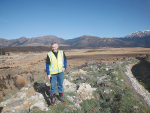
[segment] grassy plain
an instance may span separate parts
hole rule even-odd
[[[91,61],[96,62],[114,62],[122,60],[126,58],[133,57],[134,57],[140,54],[149,54],[150,52],[150,48],[143,48],[138,47],[134,48],[109,48],[91,49],[80,49],[64,50],[67,57],[67,64],[68,68],[71,68],[79,66],[86,63],[87,62]],[[10,75],[23,74],[32,75],[34,72],[34,75],[38,75],[38,73],[46,71],[45,70],[45,62],[47,55],[48,51],[43,52],[20,52],[11,53],[11,51],[9,56],[7,55],[0,56],[0,77],[2,77],[2,74],[5,78],[9,73]]]
[[[27,80],[26,83],[27,83],[30,81],[31,77],[40,77],[41,73],[44,73],[46,78],[45,65],[45,63],[48,51],[43,51],[45,52],[9,52],[9,56],[7,55],[1,55],[0,58],[0,78],[2,79],[4,78],[5,80],[7,76],[10,75],[11,77],[18,76],[25,76]],[[70,68],[74,68],[78,66],[80,66],[86,63],[87,62],[115,62],[131,57],[135,57],[140,54],[149,54],[150,52],[150,48],[143,48],[137,47],[135,48],[108,48],[90,49],[80,49],[64,50],[67,57],[67,67]],[[2,95],[2,91],[0,91],[0,96]],[[6,83],[7,87],[8,86],[7,84],[9,83]],[[10,84],[12,84],[11,81]]]
[[[9,55],[1,55],[0,58],[0,80],[1,78],[0,84],[4,84],[3,87],[4,88],[0,87],[0,96],[2,99],[3,100],[7,99],[13,95],[19,89],[18,84],[25,86],[27,84],[33,82],[32,79],[33,77],[35,81],[40,80],[43,75],[45,75],[45,81],[43,82],[47,81],[47,78],[45,70],[45,64],[48,51],[44,51],[42,52],[9,52]],[[115,62],[130,58],[131,57],[135,57],[141,54],[150,54],[150,48],[143,48],[138,47],[134,48],[109,48],[89,49],[80,49],[64,50],[65,53],[67,58],[67,67],[70,68],[75,68],[84,64],[88,62]],[[25,78],[23,82],[21,82],[25,84],[19,84],[21,83],[15,84],[13,83],[16,83],[22,80],[20,77]],[[4,78],[5,83],[2,83],[3,81]],[[16,78],[20,78],[19,80]],[[7,78],[11,77],[10,78],[10,79]]]

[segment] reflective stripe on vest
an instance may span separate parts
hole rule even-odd
[[[53,52],[52,51],[48,53],[50,60],[51,64],[50,65],[50,69],[49,67],[50,71],[50,74],[56,74],[62,72],[64,64],[63,51],[59,50],[58,49],[57,58],[55,56]]]

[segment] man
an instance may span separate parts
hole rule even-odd
[[[59,47],[57,43],[53,42],[51,48],[52,46],[52,51],[50,51],[47,55],[46,64],[46,68],[48,79],[50,80],[51,86],[50,99],[51,97],[51,105],[54,105],[55,104],[56,88],[57,82],[58,84],[58,90],[59,96],[58,98],[61,102],[66,103],[63,99],[63,86],[64,76],[64,72],[67,66],[67,60],[65,55],[63,51],[62,50],[58,50],[58,46]]]

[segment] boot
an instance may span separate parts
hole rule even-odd
[[[56,101],[55,97],[55,93],[50,95],[51,101],[51,102],[52,107],[55,103],[55,99]]]
[[[67,102],[63,100],[63,93],[59,93],[59,98],[58,98],[62,103],[66,103]]]

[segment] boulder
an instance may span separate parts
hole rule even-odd
[[[92,92],[96,90],[96,88],[91,88],[91,86],[90,85],[86,83],[82,83],[82,85],[81,83],[77,91],[77,95],[78,93],[83,100],[94,98],[92,94]]]
[[[72,83],[65,79],[64,80],[63,86],[64,88],[64,92],[75,92],[76,90],[76,84]]]

